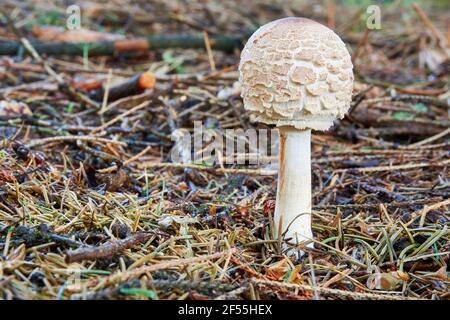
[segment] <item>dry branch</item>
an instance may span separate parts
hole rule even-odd
[[[160,231],[153,231],[149,232],[140,232],[130,236],[125,239],[114,241],[108,242],[102,245],[95,247],[82,247],[75,250],[69,250],[66,254],[66,261],[69,263],[77,262],[87,260],[93,260],[113,256],[140,243],[142,243],[146,241],[156,234],[156,235],[169,236],[165,233]]]
[[[138,74],[123,82],[109,88],[108,91],[108,101],[115,101],[121,98],[142,93],[144,90],[153,88],[155,84],[156,80],[155,76],[151,72],[146,72]],[[105,88],[101,88],[96,90],[89,96],[93,99],[101,102],[105,94]]]
[[[26,226],[9,226],[0,224],[0,235],[6,235],[9,230],[13,230],[13,234],[17,237],[19,241],[23,241],[30,245],[44,244],[50,242],[55,242],[69,247],[76,248],[80,247],[82,244],[81,242],[74,240],[67,236],[51,232],[46,224],[41,224],[35,228],[31,228]]]
[[[293,290],[308,291],[315,291],[322,295],[328,295],[340,297],[356,299],[357,300],[361,299],[374,300],[421,300],[413,298],[396,295],[392,295],[372,293],[356,292],[346,291],[337,289],[325,288],[317,286],[313,287],[308,285],[286,283],[274,281],[256,279],[252,279],[250,282],[259,287],[265,286],[270,288],[276,287],[285,288]]]
[[[88,52],[89,56],[115,55],[126,53],[134,53],[145,52],[151,50],[172,48],[197,49],[201,49],[205,47],[204,38],[202,35],[152,35],[145,38],[140,38],[92,43],[72,43],[68,42],[60,43],[48,43],[36,41],[31,42],[36,51],[40,54],[53,55],[82,55]],[[212,49],[229,52],[236,48],[242,48],[242,39],[247,37],[212,36],[210,39]],[[0,41],[0,55],[16,55],[22,46],[21,42],[13,41]]]

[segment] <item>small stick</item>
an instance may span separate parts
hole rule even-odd
[[[400,95],[397,95],[393,97],[392,96],[392,101],[415,101],[433,104],[434,105],[438,107],[446,108],[450,108],[450,103],[446,100],[433,97],[424,95],[414,94],[404,94]]]
[[[433,210],[435,210],[441,207],[450,205],[450,199],[447,199],[442,201],[428,206],[429,205],[424,206],[424,208],[412,214],[411,219],[411,220],[404,225],[408,226],[411,225],[418,216],[424,216],[429,212]]]
[[[123,113],[107,122],[104,124],[94,129],[89,133],[93,134],[102,131],[108,127],[124,118],[133,113],[148,106],[150,103],[150,101],[144,101],[144,102]]]
[[[258,286],[264,285],[274,287],[278,287],[292,289],[297,289],[305,291],[312,291],[316,290],[321,294],[328,294],[341,296],[356,299],[361,299],[384,300],[420,300],[415,298],[407,297],[396,295],[378,294],[370,293],[366,293],[347,291],[336,289],[327,288],[319,287],[312,287],[308,285],[298,284],[284,283],[275,281],[255,279],[251,279],[252,283]]]
[[[84,151],[91,154],[96,157],[98,157],[106,161],[113,162],[111,161],[116,161],[120,160],[116,157],[108,153],[103,152],[90,147],[81,141],[79,140],[77,140],[77,146]]]
[[[112,110],[113,109],[117,107],[123,106],[127,106],[137,105],[142,102],[149,99],[151,96],[151,92],[144,92],[144,93],[136,95],[134,95],[122,98],[111,103],[102,110],[99,111],[98,114],[101,115]]]
[[[409,145],[408,147],[414,148],[420,146],[427,144],[443,137],[449,134],[450,134],[450,128],[447,128],[447,129],[435,135],[423,140],[413,144]]]
[[[215,64],[212,53],[211,46],[208,34],[205,30],[204,32],[204,36],[205,46],[207,51],[208,59],[210,64],[211,70],[211,72],[215,72],[216,70]]]
[[[78,247],[82,245],[82,243],[78,241],[72,239],[66,236],[50,232],[46,224],[43,223],[36,228],[32,228],[25,226],[15,226],[14,229],[13,234],[22,238],[25,242],[29,244],[42,243],[47,243],[53,241],[60,244],[63,244],[70,247]],[[14,226],[4,225],[0,223],[0,234],[7,234],[8,230]]]
[[[101,85],[99,88],[99,91],[103,91],[103,98],[101,108],[99,112],[103,112],[107,105],[109,96],[109,92],[111,87],[112,69],[109,69],[105,87],[104,89]]]
[[[436,28],[423,10],[417,3],[413,3],[412,6],[414,10],[415,10],[419,17],[425,25],[429,28],[433,35],[438,41],[439,44],[441,48],[445,48],[447,44],[446,39],[440,31]]]
[[[275,176],[278,172],[275,170],[259,169],[244,169],[222,168],[214,168],[203,166],[198,165],[182,164],[162,162],[158,163],[153,162],[151,163],[146,162],[142,163],[142,167],[149,168],[161,168],[184,169],[193,169],[203,171],[207,171],[212,173],[223,174],[236,174],[241,175],[262,176]]]
[[[234,65],[227,66],[220,70],[216,70],[213,72],[208,73],[204,75],[201,79],[201,81],[205,81],[207,80],[216,78],[220,76],[225,73],[229,72],[234,71],[237,69],[238,65],[234,64]]]
[[[446,37],[447,39],[447,43],[450,43],[450,24],[449,24],[447,29],[447,33]]]
[[[134,156],[125,161],[122,165],[122,166],[126,166],[133,162],[137,160],[145,154],[150,150],[152,149],[152,146],[149,146]],[[97,171],[100,173],[109,173],[114,171],[118,169],[118,165],[114,165],[110,167],[103,169]]]
[[[379,208],[379,204],[341,204],[343,205],[336,204],[331,205],[321,205],[313,206],[313,209],[339,209],[337,208],[346,209],[375,209]],[[432,203],[443,199],[440,197],[434,197],[432,198],[422,199],[410,201],[394,202],[384,204],[387,207],[395,208],[412,207],[410,206]]]
[[[363,36],[357,45],[357,46],[352,56],[351,60],[354,65],[355,63],[361,52],[363,47],[367,44],[368,38],[371,31],[371,29],[366,28],[365,32],[364,32]]]
[[[216,297],[214,300],[235,300],[237,299],[239,295],[243,293],[249,289],[249,285],[248,284],[244,284],[238,288],[228,292]]]
[[[441,162],[431,163],[425,163],[409,164],[401,165],[385,166],[371,167],[355,168],[351,168],[339,169],[333,171],[336,173],[353,171],[351,172],[373,172],[386,171],[403,170],[419,168],[430,167],[434,167],[445,166],[449,164],[450,160],[439,161]]]
[[[64,84],[64,79],[51,68],[46,61],[44,61],[36,51],[29,41],[25,38],[22,38],[21,41],[26,49],[28,50],[33,57],[35,59],[40,63],[42,64],[47,73],[55,79],[60,85]]]
[[[66,254],[66,262],[69,263],[82,261],[87,260],[93,260],[113,256],[123,251],[132,247],[137,244],[145,242],[155,234],[159,235],[168,236],[166,233],[153,231],[147,232],[140,232],[133,235],[125,239],[116,241],[111,241],[99,246],[95,247],[82,247],[75,250],[69,250]]]
[[[98,103],[90,99],[83,94],[79,92],[69,84],[66,83],[62,77],[53,70],[47,62],[43,60],[35,49],[29,41],[25,38],[21,38],[21,42],[22,42],[24,46],[37,61],[42,64],[47,73],[54,78],[61,87],[66,87],[68,93],[77,98],[88,105],[97,108],[99,107]]]
[[[141,38],[135,38],[112,41],[104,41],[96,43],[89,43],[89,57],[97,56],[114,55],[128,52],[133,53],[147,52],[155,49],[176,48],[185,48],[200,49],[204,48],[204,37],[201,35],[183,35],[173,34],[171,35],[156,34]],[[33,45],[39,54],[58,55],[76,55],[81,56],[85,53],[86,43],[70,42],[62,42],[48,43],[40,41],[33,41]],[[211,46],[213,50],[217,50],[229,52],[236,48],[242,48],[242,39],[248,36],[244,34],[241,36],[228,36],[220,35],[211,37]],[[19,41],[2,41],[0,47],[0,55],[15,55],[22,45]]]
[[[116,144],[119,145],[126,146],[126,143],[119,141],[104,138],[93,136],[57,136],[55,137],[51,137],[31,140],[26,146],[30,148],[53,142],[74,141],[78,140],[90,142],[95,142]]]
[[[125,97],[141,93],[145,90],[153,88],[155,86],[156,80],[155,76],[150,72],[146,72],[137,74],[125,81],[114,86],[108,87],[108,101],[114,101],[119,99]],[[105,96],[106,88],[100,88],[94,92],[91,96],[94,100],[101,101]]]
[[[399,87],[395,89],[397,90],[397,91],[402,93],[415,95],[428,96],[437,96],[446,92],[446,88],[427,89],[413,88]]]

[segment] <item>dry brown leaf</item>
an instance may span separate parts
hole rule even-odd
[[[282,260],[273,264],[269,267],[266,270],[266,275],[275,279],[280,280],[284,277],[288,269],[288,264],[285,258]]]
[[[405,281],[409,280],[409,276],[406,273],[398,271],[393,271],[395,272],[377,273],[370,276],[367,280],[366,284],[369,289],[376,290],[381,290],[392,291],[398,289],[403,283]]]
[[[435,273],[435,277],[442,280],[447,281],[449,278],[447,271],[447,267],[448,266],[444,265]]]

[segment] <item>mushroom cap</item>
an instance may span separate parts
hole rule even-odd
[[[343,118],[350,106],[353,84],[353,67],[349,53],[341,39],[330,29],[317,22],[304,18],[291,17],[273,21],[261,27],[250,37],[241,54],[239,69],[241,86],[241,95],[243,99],[245,109],[256,117],[256,121],[279,126],[292,126],[298,129],[306,129],[327,130],[336,118]]]

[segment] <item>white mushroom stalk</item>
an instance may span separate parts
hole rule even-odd
[[[310,145],[311,129],[300,130],[290,127],[279,127],[280,137],[279,166],[276,205],[274,218],[276,231],[281,227],[285,239],[292,243],[297,244],[308,241],[312,238],[311,223],[311,164]]]
[[[353,83],[353,76],[351,58],[342,40],[330,29],[314,21],[303,18],[285,18],[265,24],[253,34],[242,51],[239,69],[240,73],[241,91],[245,109],[249,111],[256,121],[276,125],[280,132],[280,156],[276,206],[274,219],[277,236],[290,243],[296,245],[309,241],[312,247],[311,212],[311,143],[310,139],[311,129],[320,130],[328,130],[337,118],[343,118],[350,106]]]

